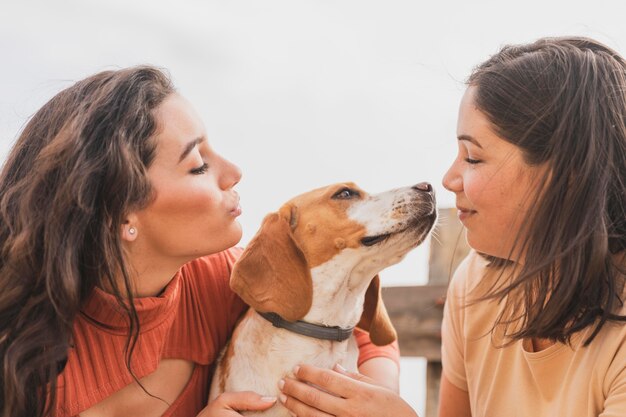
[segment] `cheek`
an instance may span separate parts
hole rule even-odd
[[[476,171],[465,174],[464,181],[464,191],[467,198],[477,211],[493,210],[496,216],[500,210],[511,210],[511,204],[516,202],[516,192],[519,187],[509,177],[506,172],[487,173],[481,173]]]
[[[171,222],[177,219],[184,219],[191,223],[197,219],[205,219],[214,213],[219,204],[219,194],[206,189],[192,187],[184,189],[172,189],[171,191],[161,193],[154,202],[152,211],[154,215],[159,216],[166,222]]]
[[[203,214],[209,214],[219,205],[220,199],[220,195],[216,192],[212,192],[212,190],[202,189],[192,189],[184,193],[180,198],[178,202],[179,208],[186,210],[204,212]]]
[[[482,175],[475,171],[469,171],[464,174],[463,181],[463,189],[466,196],[470,203],[476,208],[481,207],[486,202],[488,205],[490,198],[490,194],[491,192],[488,183]]]

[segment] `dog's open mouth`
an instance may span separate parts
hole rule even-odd
[[[388,234],[384,234],[373,236],[367,236],[361,239],[361,243],[365,246],[372,246],[376,244],[384,241],[390,237],[391,235],[389,232]]]

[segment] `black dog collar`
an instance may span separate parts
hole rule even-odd
[[[261,316],[270,322],[274,327],[284,329],[302,335],[318,339],[335,341],[339,342],[347,340],[353,333],[354,327],[348,328],[342,328],[338,326],[330,326],[318,325],[302,321],[291,322],[286,320],[277,314],[269,312],[258,312],[260,316]]]

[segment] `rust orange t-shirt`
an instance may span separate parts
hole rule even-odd
[[[140,321],[140,333],[132,357],[132,369],[138,380],[155,371],[161,359],[184,359],[194,362],[195,367],[190,380],[181,394],[165,413],[164,417],[179,416],[194,417],[206,406],[213,363],[227,342],[238,319],[248,306],[229,288],[229,279],[232,266],[242,251],[237,247],[223,252],[197,259],[183,266],[160,296],[135,299],[135,305]],[[116,302],[113,296],[96,288],[74,322],[73,347],[69,352],[67,364],[58,381],[55,415],[59,417],[69,417],[78,415],[134,381],[126,366],[124,350],[128,332],[127,318]],[[396,343],[385,347],[375,347],[366,332],[356,331],[360,354],[359,364],[374,357],[387,357],[399,363],[399,354]]]

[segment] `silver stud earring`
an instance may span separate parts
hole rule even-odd
[[[135,235],[136,231],[137,230],[133,227],[130,227],[128,231],[129,234],[131,235]]]

